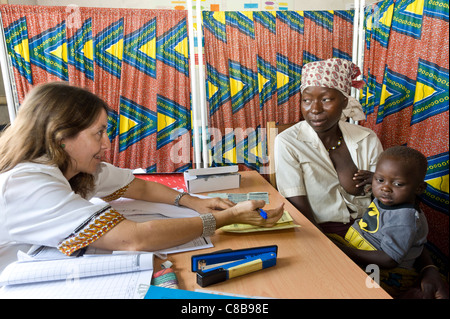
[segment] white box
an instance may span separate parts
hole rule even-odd
[[[219,190],[235,188],[239,188],[241,176],[238,172],[238,165],[233,165],[233,166],[191,169],[184,171],[184,178],[187,189],[189,193],[194,193],[209,192]]]

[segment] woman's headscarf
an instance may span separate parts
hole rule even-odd
[[[366,118],[361,105],[354,97],[350,96],[351,86],[359,89],[363,87],[364,83],[361,79],[360,81],[355,80],[361,73],[361,72],[358,66],[350,61],[343,59],[333,58],[327,60],[312,62],[305,64],[302,69],[301,88],[301,93],[306,88],[312,86],[325,87],[339,90],[348,99],[348,103],[343,112],[343,117],[351,118],[356,121],[365,119]]]

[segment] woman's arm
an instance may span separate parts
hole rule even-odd
[[[201,236],[203,231],[203,225],[200,217],[192,217],[189,218],[153,220],[148,222],[138,223],[127,220],[122,221],[108,232],[91,244],[92,246],[103,249],[112,250],[149,251],[155,251],[179,245],[190,241]],[[266,210],[268,216],[267,220],[262,218],[257,210],[265,205],[265,201],[245,201],[222,211],[216,211],[212,213],[216,221],[216,229],[229,224],[238,223],[242,223],[266,227],[271,227],[281,218],[283,211],[283,204],[276,209]]]
[[[137,178],[135,178],[130,184],[123,196],[129,198],[143,200],[151,202],[156,202],[170,204],[174,204],[176,197],[181,193],[165,185]],[[186,194],[178,201],[180,205],[193,209],[200,213],[208,213],[229,208],[235,205],[235,204],[227,199],[215,198],[210,198],[204,199]]]

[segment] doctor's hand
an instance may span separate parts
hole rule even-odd
[[[236,205],[235,203],[227,199],[219,198],[201,198],[194,196],[186,195],[181,198],[180,203],[182,205],[193,209],[202,214],[211,213],[221,211],[232,207]]]
[[[284,209],[284,203],[281,203],[277,208],[265,210],[267,214],[267,219],[263,218],[260,213],[259,209],[264,207],[266,201],[260,200],[252,200],[248,201],[245,201],[237,204],[233,207],[227,210],[232,213],[233,223],[248,224],[263,227],[270,227],[274,226],[281,217],[283,213]],[[221,212],[223,213],[227,211]],[[217,214],[220,215],[221,213]]]

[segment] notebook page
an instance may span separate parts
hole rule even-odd
[[[19,299],[35,298],[42,299],[84,299],[95,299],[99,298],[104,299],[143,299],[150,285],[153,270],[147,270],[136,272],[77,279],[72,279],[48,282],[29,284],[5,286],[0,291],[0,299]]]
[[[56,260],[44,260],[33,262],[16,262],[11,264],[6,267],[0,276],[0,285],[10,285],[61,280],[66,280],[69,278],[82,278],[137,271],[153,269],[153,253],[144,254],[103,255],[92,257],[85,257]]]

